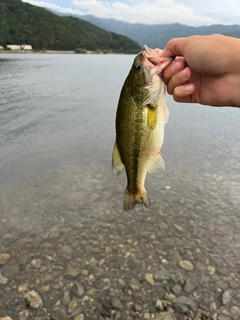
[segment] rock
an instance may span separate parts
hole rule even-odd
[[[188,306],[187,308],[184,304],[178,303],[174,303],[173,306],[174,310],[175,310],[180,313],[187,314],[189,310],[188,311]]]
[[[62,304],[65,306],[66,306],[70,303],[71,299],[70,294],[68,290],[67,289],[64,293],[64,295],[62,300]]]
[[[194,289],[198,287],[198,282],[195,280],[190,278],[189,277],[186,281],[184,288],[184,291],[187,293],[191,293]]]
[[[79,274],[80,276],[81,271],[80,267],[77,263],[73,263],[71,261],[67,268],[67,276],[74,278],[78,276]]]
[[[162,302],[159,298],[156,303],[156,308],[161,311],[165,310],[164,309],[164,307]]]
[[[73,250],[70,246],[66,245],[65,245],[63,246],[62,246],[60,250],[60,254],[65,258],[70,259],[72,255],[73,251]]]
[[[229,290],[225,290],[227,291],[224,291],[222,298],[222,302],[224,306],[225,305],[231,301],[231,296]]]
[[[145,279],[149,284],[154,285],[155,285],[154,278],[153,280],[153,275],[148,273],[145,275]]]
[[[171,277],[170,272],[164,268],[162,268],[162,269],[158,271],[154,274],[154,278],[156,281],[160,281],[169,280]]]
[[[27,291],[28,287],[28,285],[29,284],[25,283],[18,286],[18,291],[19,293],[23,293],[23,292]]]
[[[217,287],[224,291],[228,289],[228,284],[225,283],[221,280],[220,280],[216,281],[216,283]]]
[[[176,319],[173,315],[174,312],[170,307],[168,311],[161,312],[157,314],[155,320],[174,320]]]
[[[176,284],[175,284],[172,289],[173,293],[175,294],[179,294],[180,293],[182,289],[180,285]]]
[[[179,263],[180,266],[184,269],[190,271],[192,271],[194,268],[193,264],[189,261],[187,260],[181,260]]]
[[[97,316],[92,309],[87,308],[84,312],[86,313],[84,314],[88,317],[87,318],[93,319],[97,319]]]
[[[9,279],[5,277],[1,274],[1,271],[0,273],[0,285],[6,285],[8,283]]]
[[[48,273],[42,277],[41,282],[42,284],[46,285],[52,283],[53,279],[52,275],[49,273]]]
[[[20,312],[18,316],[18,319],[21,320],[27,320],[29,316],[29,311],[28,310],[24,310]]]
[[[0,265],[3,265],[10,259],[10,255],[7,253],[0,253]]]
[[[94,288],[92,288],[90,289],[85,293],[89,296],[94,296],[96,293],[96,289]]]
[[[80,314],[76,316],[72,319],[75,320],[84,320],[84,314]]]
[[[215,267],[211,266],[208,266],[207,268],[209,275],[214,275],[215,273]]]
[[[140,282],[135,279],[132,279],[130,282],[130,288],[133,290],[139,290],[141,286]],[[122,283],[123,286],[125,286],[125,283]]]
[[[74,310],[71,314],[71,317],[74,317],[78,315],[83,312],[83,306],[80,306],[75,309]]]
[[[118,298],[114,297],[112,297],[109,301],[110,306],[111,304],[112,309],[114,309],[121,310],[123,306],[121,302]]]
[[[78,304],[77,299],[74,297],[70,302],[68,306],[68,313],[72,313],[74,309],[75,310],[77,308]]]
[[[81,297],[84,295],[85,291],[84,287],[81,283],[75,282],[71,289],[71,292],[76,296],[80,298]]]
[[[177,231],[182,232],[184,232],[184,228],[183,230],[182,226],[175,224],[174,223],[174,227]]]
[[[6,317],[0,318],[0,320],[11,320],[13,319],[7,316]]]
[[[234,319],[238,319],[236,318],[240,317],[240,311],[239,307],[235,306],[231,306],[233,307],[230,309],[231,314]]]
[[[51,320],[68,320],[68,316],[64,308],[62,307],[60,307],[59,310],[56,311],[51,314]]]
[[[195,303],[190,299],[184,296],[179,296],[181,297],[177,298],[177,302],[191,308],[194,311],[196,311],[197,307]]]
[[[32,266],[38,268],[40,268],[42,264],[42,260],[40,259],[33,259],[30,264]]]
[[[31,291],[26,294],[25,294],[24,298],[27,306],[28,306],[35,309],[39,308],[43,306],[43,303],[41,298],[39,294],[35,291]]]
[[[11,279],[12,279],[19,275],[20,269],[18,263],[15,261],[13,261],[9,263],[4,265],[3,269],[2,267],[2,272],[3,276],[7,277]]]

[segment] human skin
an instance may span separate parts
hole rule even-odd
[[[174,100],[178,102],[193,103],[197,103],[205,105],[218,106],[227,106],[240,107],[240,39],[219,35],[212,35],[208,36],[192,36],[185,38],[176,38],[169,41],[162,53],[162,57],[171,57],[175,58],[171,64],[163,70],[163,79],[167,86],[167,90],[169,94],[173,95]]]

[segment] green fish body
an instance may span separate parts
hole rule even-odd
[[[144,185],[147,172],[154,172],[161,168],[165,167],[160,151],[164,138],[164,126],[168,119],[168,110],[165,102],[166,90],[165,85],[160,75],[162,71],[172,60],[160,57],[161,49],[156,49],[152,50],[144,46],[141,53],[138,54],[134,60],[132,67],[126,79],[122,88],[119,100],[116,117],[116,141],[113,148],[112,167],[114,172],[119,175],[125,165],[125,167],[128,181],[124,199],[123,209],[126,211],[133,209],[136,204],[142,204],[148,208],[151,204]]]

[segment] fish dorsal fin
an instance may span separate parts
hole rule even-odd
[[[148,170],[149,173],[153,173],[159,171],[161,169],[165,170],[165,164],[163,159],[160,153],[158,153],[158,154],[154,160],[152,164]]]
[[[113,172],[117,175],[119,175],[124,167],[124,164],[122,162],[118,148],[116,141],[113,148],[112,159],[112,168]]]
[[[165,103],[164,114],[164,120],[165,124],[167,124],[169,117],[169,111],[166,104]]]

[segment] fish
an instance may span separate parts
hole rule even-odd
[[[151,49],[144,45],[141,51],[135,58],[121,90],[118,103],[115,122],[116,132],[116,138],[113,149],[112,156],[112,169],[115,174],[119,175],[125,166],[127,178],[127,185],[124,196],[123,207],[124,212],[131,210],[138,204],[142,204],[148,209],[151,205],[150,199],[144,186],[147,172],[152,173],[166,168],[160,151],[164,140],[164,127],[168,120],[169,112],[166,103],[166,86],[162,78],[162,70],[172,62],[171,58],[161,57],[162,49]]]

